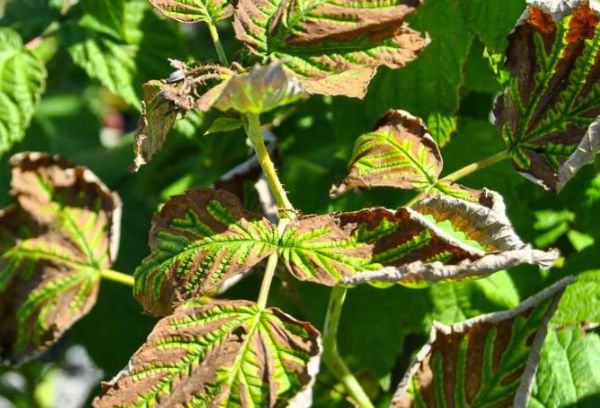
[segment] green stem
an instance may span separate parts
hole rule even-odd
[[[346,287],[336,286],[331,290],[329,303],[325,320],[325,325],[323,333],[323,360],[332,372],[343,384],[350,395],[361,408],[373,408],[374,406],[358,381],[350,371],[341,357],[338,352],[337,335],[343,305],[347,291]]]
[[[218,56],[219,60],[222,65],[228,66],[229,64],[220,39],[217,28],[214,24],[209,22],[207,24],[211,38]]]
[[[440,181],[448,181],[453,182],[458,180],[474,172],[482,169],[503,160],[510,158],[509,152],[505,150],[495,154],[477,162],[468,165],[442,178]]]
[[[263,140],[261,127],[258,115],[254,114],[245,114],[245,129],[248,137],[255,151],[258,160],[266,177],[272,193],[275,199],[283,218],[291,218],[293,215],[293,207],[289,200],[285,191],[277,175],[277,173]]]
[[[119,283],[129,286],[134,286],[134,280],[133,276],[116,271],[107,269],[100,271],[100,275],[102,279],[110,280]]]

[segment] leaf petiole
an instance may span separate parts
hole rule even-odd
[[[458,180],[472,173],[487,167],[500,161],[510,158],[510,153],[506,150],[500,152],[476,162],[468,165],[440,179],[440,181],[448,181],[453,182]]]
[[[129,286],[134,286],[134,280],[133,276],[120,272],[112,270],[106,269],[99,272],[102,279],[110,280],[119,283]]]
[[[216,26],[212,23],[207,23],[208,29],[216,51],[219,59],[220,63],[226,66],[229,66],[228,60],[224,51]]]

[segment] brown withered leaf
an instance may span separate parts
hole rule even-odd
[[[531,297],[512,310],[483,315],[449,326],[435,322],[428,342],[418,354],[400,383],[390,407],[399,408],[424,407],[439,407],[441,403],[448,406],[475,407],[491,406],[498,407],[526,407],[539,360],[539,354],[546,336],[548,324],[566,287],[574,279],[566,278]]]
[[[259,215],[246,212],[237,197],[225,191],[206,189],[189,190],[185,195],[176,196],[170,199],[154,217],[149,238],[150,254],[135,271],[134,295],[148,313],[155,315],[168,315],[176,304],[200,295],[215,293],[232,279],[238,279],[240,274],[255,265],[274,251],[277,240],[276,228],[267,220]]]
[[[413,60],[428,43],[428,39],[409,27],[404,19],[420,5],[420,1],[391,0],[383,2],[371,0],[353,1],[349,0],[312,2],[307,0],[293,1],[239,0],[234,11],[234,26],[237,38],[244,42],[251,52],[264,60],[279,60],[304,83],[310,93],[330,95],[364,96],[365,85],[378,67],[384,65],[391,68],[399,68]],[[355,79],[348,71],[358,74]]]
[[[407,112],[400,110],[389,110],[378,122],[374,131],[363,135],[357,139],[350,163],[350,173],[340,185],[333,188],[331,194],[336,196],[349,189],[360,187],[367,187],[386,186],[407,189],[425,190],[435,186],[443,166],[443,161],[439,148],[429,133],[423,121]]]
[[[564,1],[560,0],[552,2],[530,1],[530,7],[509,38],[509,44],[506,54],[506,66],[511,75],[506,92],[498,99],[494,112],[497,126],[512,158],[516,169],[528,178],[553,191],[560,191],[568,180],[583,166],[592,161],[600,149],[600,29],[598,11],[594,11],[587,0]]]
[[[321,349],[318,331],[308,323],[298,321],[278,309],[261,309],[254,303],[246,301],[221,301],[208,304],[192,301],[177,308],[173,314],[159,321],[145,343],[132,357],[127,367],[109,383],[105,383],[101,394],[93,403],[94,408],[151,406],[157,407],[192,406],[221,407],[309,407],[311,403],[311,389],[318,371]]]
[[[383,208],[366,209],[361,211],[315,216],[304,216],[290,222],[280,241],[278,250],[291,273],[299,279],[330,285],[342,284],[353,285],[363,283],[394,282],[406,285],[420,285],[446,280],[457,280],[469,277],[482,277],[502,269],[526,263],[550,267],[557,255],[554,251],[545,252],[535,250],[521,241],[504,215],[481,205],[442,195],[438,195],[417,203],[414,208],[401,208],[394,212]]]
[[[96,176],[85,168],[73,166],[64,159],[39,153],[13,155],[10,162],[13,167],[12,192],[18,203],[0,212],[0,355],[5,362],[19,363],[47,349],[75,322],[89,311],[96,301],[101,270],[110,268],[118,250],[121,204],[117,195],[106,188]]]

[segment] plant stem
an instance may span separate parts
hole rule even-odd
[[[263,278],[257,302],[258,306],[262,309],[266,307],[268,297],[270,289],[275,272],[278,261],[278,254],[279,253],[275,252],[270,255],[268,259],[267,264]]]
[[[34,38],[28,42],[24,45],[24,48],[31,50],[37,47],[46,39],[53,37],[58,34],[59,30],[57,27],[56,29],[52,29],[43,34],[40,35]]]
[[[134,286],[134,280],[133,276],[116,271],[107,269],[100,271],[101,278],[123,284],[129,286]]]
[[[281,213],[283,213],[282,218],[289,218],[293,216],[293,207],[289,200],[285,191],[277,175],[277,173],[264,142],[258,115],[254,114],[245,114],[245,129],[248,137],[255,151],[258,160],[265,174],[266,178]]]
[[[453,182],[458,180],[474,172],[489,166],[503,160],[510,158],[509,152],[505,150],[488,157],[479,161],[468,165],[442,178],[440,181],[449,181]]]
[[[207,24],[211,38],[218,56],[219,60],[222,65],[228,66],[229,64],[220,39],[217,28],[213,23],[209,22]]]
[[[338,352],[337,339],[337,334],[343,305],[347,291],[346,287],[336,286],[331,290],[329,303],[325,320],[325,325],[323,333],[323,345],[324,349],[323,356],[324,361],[332,372],[344,385],[350,395],[361,408],[374,408],[372,403],[358,381],[350,371],[341,357]]]

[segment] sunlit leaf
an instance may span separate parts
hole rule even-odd
[[[46,81],[46,68],[31,51],[25,49],[18,33],[8,28],[0,28],[0,155],[10,149],[12,145],[22,139],[33,115],[36,106],[45,87]]]
[[[135,271],[134,295],[150,314],[165,315],[171,312],[174,305],[198,295],[215,292],[230,279],[239,277],[238,275],[256,264],[274,251],[277,240],[277,232],[275,227],[263,217],[245,212],[237,197],[224,191],[205,189],[187,191],[186,195],[173,197],[154,217],[149,240],[151,253]]]
[[[204,135],[209,135],[219,133],[224,133],[236,130],[242,128],[243,124],[240,119],[236,118],[226,117],[217,118],[205,132]]]
[[[592,270],[579,274],[575,283],[568,287],[556,313],[551,322],[553,326],[564,327],[573,327],[600,324],[600,271],[596,270]]]
[[[211,23],[215,23],[231,15],[232,10],[228,0],[150,0],[151,3],[166,16],[181,22],[188,23],[202,22]]]
[[[102,269],[110,268],[117,252],[119,235],[121,203],[117,195],[111,192],[87,169],[73,166],[61,158],[37,153],[15,155],[11,160],[13,168],[12,192],[18,203],[3,211],[0,218],[0,349],[1,359],[14,363],[19,362],[48,348],[76,321],[88,312],[95,302]]]
[[[159,321],[145,343],[133,356],[126,369],[104,387],[102,394],[94,400],[94,407],[139,407],[144,406],[167,407],[180,406],[209,407],[309,407],[311,402],[311,389],[318,371],[320,351],[319,332],[308,323],[298,321],[277,309],[262,309],[252,302],[242,301],[217,302],[206,305],[192,301],[177,308],[173,314]]]
[[[597,405],[600,391],[600,342],[600,336],[595,333],[586,333],[576,329],[555,331],[549,331],[540,356],[540,361],[531,399],[528,408],[565,407],[592,407]]]
[[[521,241],[503,212],[503,204],[499,203],[495,209],[453,198],[439,195],[418,202],[413,208],[401,208],[394,212],[383,208],[372,208],[354,212],[315,216],[305,216],[291,222],[282,237],[279,250],[288,268],[297,279],[317,282],[328,285],[393,282],[411,286],[470,277],[482,277],[503,269],[525,263],[538,264],[545,267],[550,267],[557,255],[554,251],[544,252],[535,250]]]
[[[498,100],[494,111],[497,125],[508,148],[516,168],[528,178],[553,191],[560,191],[568,180],[583,166],[592,161],[600,148],[600,122],[597,118],[600,107],[600,66],[598,57],[600,48],[600,27],[597,14],[590,8],[588,1],[579,0],[565,5],[566,1],[548,2],[538,2],[544,9],[530,6],[527,17],[519,23],[509,39],[509,44],[506,54],[506,66],[512,75],[506,93]],[[550,5],[563,6],[560,12],[548,13]]]
[[[434,324],[429,340],[409,367],[393,398],[392,407],[428,407],[451,406],[476,407],[491,406],[507,406],[524,407],[529,397],[539,359],[539,353],[546,335],[548,322],[555,310],[565,287],[571,280],[567,278],[528,299],[512,310],[479,316],[448,327],[439,323]]]
[[[234,25],[237,37],[262,61],[279,60],[304,83],[309,93],[359,96],[356,89],[364,91],[375,69],[382,65],[398,69],[415,58],[428,42],[426,38],[408,26],[404,19],[415,10],[419,2],[396,0],[375,1],[369,0],[357,1],[329,1],[314,2],[303,0],[299,2],[240,0],[236,7]]]

